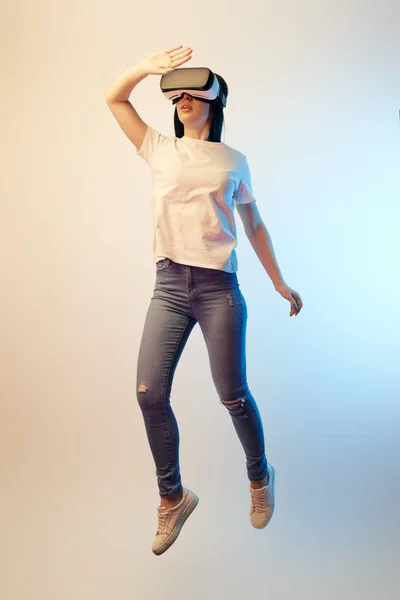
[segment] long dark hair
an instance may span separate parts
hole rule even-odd
[[[220,142],[221,138],[222,128],[224,124],[224,107],[219,99],[216,103],[210,104],[212,115],[210,130],[208,141],[215,142]],[[176,137],[181,138],[184,136],[184,126],[178,116],[177,108],[175,108],[174,117],[174,125]],[[228,86],[224,79],[219,75],[215,73],[215,74],[227,99],[228,96]]]

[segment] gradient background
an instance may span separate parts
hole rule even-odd
[[[222,1],[170,2],[26,1],[1,4],[1,143],[2,158],[0,240],[0,396],[0,596],[6,600],[154,600],[226,600],[253,596],[273,600],[394,599],[399,597],[400,494],[399,257],[400,190],[399,103],[400,6],[397,0]],[[182,482],[198,493],[201,503],[174,546],[159,559],[152,554],[158,499],[154,467],[136,397],[136,362],[142,327],[156,276],[152,257],[151,172],[116,123],[104,100],[104,92],[123,72],[150,53],[179,44],[194,48],[189,66],[208,66],[226,79],[229,91],[224,141],[247,155],[259,208],[269,230],[284,278],[304,299],[301,315],[289,319],[290,305],[274,289],[245,236],[239,219],[239,280],[248,305],[248,376],[264,421],[268,458],[276,469],[276,511],[268,528],[261,532],[251,528],[244,455],[226,409],[219,403],[211,378],[205,346],[199,328],[194,331],[176,373],[172,402],[180,425]],[[173,135],[173,109],[159,91],[159,76],[149,76],[132,92],[131,101],[145,121],[166,135]]]

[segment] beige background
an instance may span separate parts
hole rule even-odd
[[[400,10],[397,0],[334,0],[164,3],[27,0],[1,5],[1,92],[0,345],[0,596],[6,600],[97,600],[124,599],[219,600],[256,596],[273,600],[395,599],[399,592],[399,394],[398,353],[399,325],[399,94]],[[151,52],[178,44],[194,48],[191,66],[208,66],[223,76],[230,85],[224,141],[247,155],[261,214],[269,228],[285,279],[304,299],[302,315],[289,319],[289,303],[276,293],[239,225],[239,279],[249,307],[248,344],[248,379],[265,423],[268,457],[276,469],[276,512],[266,531],[251,529],[244,457],[229,417],[213,389],[203,338],[196,328],[177,370],[172,400],[180,426],[183,481],[200,495],[200,504],[175,545],[159,559],[150,550],[156,528],[157,490],[153,464],[135,394],[136,361],[143,322],[154,283],[150,202],[151,180],[148,168],[114,120],[104,100],[104,90],[128,68]],[[159,77],[150,76],[132,93],[131,100],[144,120],[167,135],[173,135],[173,110],[159,90]]]

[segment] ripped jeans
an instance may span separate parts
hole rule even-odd
[[[221,270],[189,266],[176,263],[168,258],[156,262],[156,279],[154,293],[146,316],[137,365],[137,398],[143,417],[150,447],[155,463],[159,493],[162,499],[179,493],[182,488],[179,461],[179,434],[177,422],[170,403],[170,395],[175,370],[188,338],[197,322],[200,326],[208,352],[212,377],[220,400],[229,412],[235,429],[246,455],[247,474],[250,481],[259,481],[268,475],[262,422],[257,405],[248,387],[246,376],[246,335],[247,307],[239,286],[236,273],[228,273]],[[194,392],[188,389],[188,402]]]

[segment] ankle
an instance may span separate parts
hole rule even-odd
[[[173,495],[166,498],[160,498],[160,506],[163,507],[167,508],[171,508],[177,505],[182,500],[183,494],[183,490],[177,494]]]
[[[269,480],[269,475],[267,475],[263,480],[259,481],[251,481],[250,484],[251,488],[254,489],[260,489],[260,488],[268,486]]]

